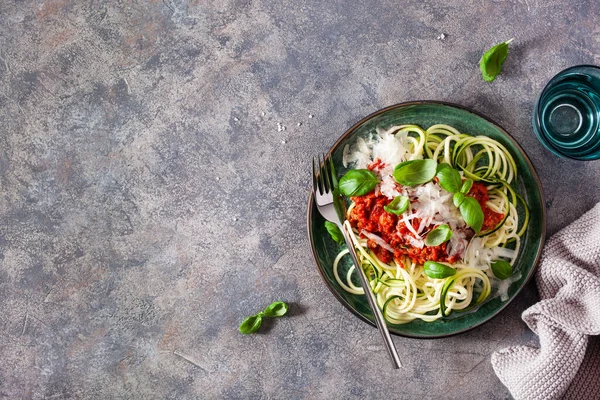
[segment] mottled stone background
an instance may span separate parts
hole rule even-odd
[[[394,338],[406,368],[393,372],[377,331],[351,315],[327,290],[313,264],[305,228],[311,157],[328,149],[345,129],[368,113],[397,102],[424,98],[456,102],[491,116],[516,137],[529,154],[542,179],[547,200],[549,233],[557,231],[600,200],[600,163],[559,160],[541,147],[531,131],[530,118],[535,98],[551,75],[570,65],[600,62],[600,11],[595,1],[465,1],[317,0],[129,1],[63,0],[35,1],[1,0],[0,9],[0,399],[44,399],[341,398],[425,398],[504,399],[510,395],[494,374],[489,361],[492,351],[514,344],[535,344],[537,340],[520,319],[520,313],[538,299],[531,283],[508,310],[486,325],[458,337],[428,341]],[[237,332],[239,321],[277,299],[291,302],[290,315],[267,324],[262,333],[245,337]],[[484,49],[514,36],[503,73],[492,85],[481,80],[477,63]]]

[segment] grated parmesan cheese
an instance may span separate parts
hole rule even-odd
[[[381,247],[393,253],[395,251],[394,250],[384,239],[377,235],[369,232],[363,229],[360,233],[366,237],[374,242]]]

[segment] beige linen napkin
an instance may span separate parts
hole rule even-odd
[[[492,354],[492,365],[498,377],[516,399],[554,399],[558,398],[591,399],[600,398],[600,347],[598,337],[589,338],[589,335],[600,335],[600,203],[579,219],[550,238],[544,248],[536,276],[536,281],[541,301],[524,311],[522,317],[527,324],[539,337],[539,348],[520,346],[511,347]]]

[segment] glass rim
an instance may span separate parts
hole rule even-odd
[[[536,115],[537,115],[539,120],[539,112],[537,112],[539,108],[539,101],[552,83],[560,76],[567,72],[571,70],[585,68],[589,68],[596,69],[600,74],[600,66],[589,64],[581,64],[566,68],[553,75],[550,79],[546,84],[540,93],[536,101]]]

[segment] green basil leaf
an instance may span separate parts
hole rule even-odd
[[[398,164],[395,168],[393,175],[396,181],[401,184],[407,186],[414,186],[428,182],[433,179],[436,173],[437,163],[431,159],[424,159],[422,160],[414,160],[408,161]]]
[[[437,262],[431,261],[426,261],[424,264],[424,271],[427,276],[434,279],[443,279],[452,276],[456,273],[456,269]]]
[[[280,317],[284,315],[285,315],[288,310],[288,305],[284,302],[279,302],[281,301],[277,302],[274,302],[267,307],[264,311],[264,315],[268,317]]]
[[[505,42],[497,44],[484,53],[480,61],[480,69],[483,79],[488,82],[492,82],[501,71],[504,62],[507,56],[509,48],[509,44],[514,39],[511,39]]]
[[[410,203],[408,196],[397,196],[387,205],[383,207],[385,211],[391,214],[400,215],[406,211]]]
[[[465,198],[465,195],[462,193],[455,193],[453,197],[453,201],[455,206],[458,208],[460,207]]]
[[[438,164],[436,176],[438,178],[440,186],[450,193],[454,193],[458,192],[460,188],[462,183],[462,179],[459,172],[446,163]]]
[[[462,216],[466,223],[477,233],[481,230],[483,224],[484,216],[482,209],[478,201],[474,197],[465,196],[464,201],[460,204],[459,209]]]
[[[494,260],[491,264],[493,274],[499,279],[503,280],[509,278],[513,273],[513,269],[511,265],[507,261],[501,260]]]
[[[347,196],[362,196],[367,194],[374,189],[378,182],[377,176],[369,170],[365,169],[357,169],[355,170],[350,170],[339,180],[338,187],[341,193]]]
[[[343,244],[345,242],[343,234],[340,229],[336,224],[329,221],[325,221],[325,227],[332,238],[335,242],[339,244]]]
[[[460,193],[464,194],[468,194],[473,184],[473,181],[470,179],[466,179],[462,185],[461,190],[460,188]]]
[[[261,313],[260,314],[246,318],[241,324],[239,328],[239,331],[244,334],[250,334],[256,332],[260,327],[262,322],[262,318]]]
[[[448,225],[443,224],[438,226],[431,231],[430,231],[425,240],[425,245],[430,246],[438,246],[449,240],[452,236],[452,231]]]

